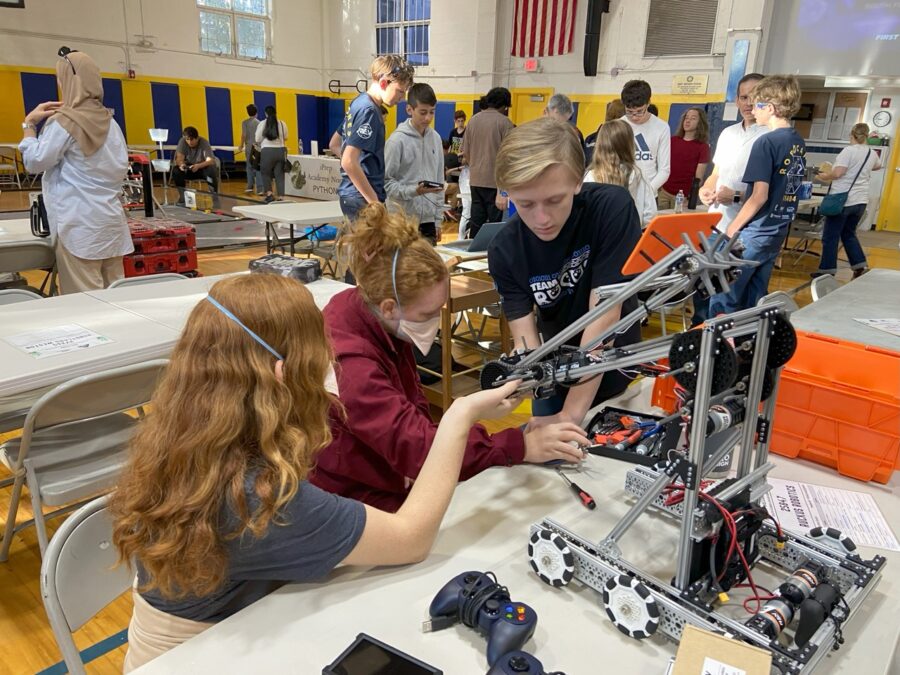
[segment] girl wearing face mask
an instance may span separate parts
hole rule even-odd
[[[417,224],[401,213],[388,213],[383,204],[371,204],[365,208],[350,234],[342,240],[349,248],[350,268],[359,285],[335,296],[323,312],[335,354],[339,397],[344,410],[332,416],[332,443],[320,453],[310,480],[319,487],[394,512],[409,498],[411,485],[417,484],[438,426],[431,420],[428,404],[418,378],[413,349],[427,354],[438,332],[442,307],[448,298],[449,274],[439,255],[419,233]],[[468,430],[467,446],[459,478],[464,480],[491,466],[556,460],[580,462],[582,452],[569,443],[588,444],[582,428],[570,423],[540,425],[524,433],[516,427],[491,435],[479,424]]]
[[[297,281],[273,275],[250,275],[220,280],[193,310],[154,395],[152,411],[140,425],[131,446],[129,460],[111,502],[115,543],[122,562],[135,562],[137,575],[125,673],[247,606],[286,582],[310,582],[325,579],[337,565],[393,565],[421,561],[427,556],[455,486],[467,440],[466,430],[478,418],[508,415],[518,402],[508,398],[516,384],[460,399],[447,411],[413,489],[401,510],[391,514],[310,486],[307,477],[318,451],[332,440],[327,415],[336,402],[327,387],[333,361],[322,318],[309,291]]]

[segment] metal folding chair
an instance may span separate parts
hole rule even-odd
[[[32,291],[24,289],[8,289],[4,290],[0,290],[0,306],[6,305],[43,298],[41,295]]]
[[[0,244],[0,272],[19,272],[31,270],[43,270],[47,272],[47,276],[39,289],[30,289],[43,294],[45,287],[49,296],[57,293],[56,282],[56,262],[53,237],[31,242],[14,242]]]
[[[187,278],[183,275],[175,273],[161,273],[159,274],[153,274],[135,277],[126,277],[112,282],[108,288],[115,288],[136,286],[178,280],[183,280]]]
[[[149,402],[159,376],[168,361],[155,360],[75,378],[52,389],[35,403],[26,416],[21,437],[9,440],[0,446],[0,460],[13,472],[13,484],[0,554],[0,562],[7,561],[13,535],[34,523],[42,557],[47,547],[46,519],[69,512],[98,494],[112,489],[124,464],[127,445],[143,412],[142,406]],[[16,518],[22,490],[26,485],[30,494],[34,518],[17,525]],[[58,507],[46,516],[43,512],[43,506]],[[138,419],[125,413],[136,408]]]
[[[126,565],[116,567],[117,557],[116,550],[112,543],[112,524],[108,511],[108,495],[89,502],[72,515],[60,527],[50,542],[42,563],[41,578],[41,589],[44,605],[58,646],[70,675],[85,675],[84,663],[71,634],[80,628],[131,586],[134,574]]]

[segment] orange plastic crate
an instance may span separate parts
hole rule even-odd
[[[896,468],[900,468],[900,353],[841,340],[823,335],[798,331],[798,348],[794,356],[783,370],[777,398],[771,446],[773,452],[790,457],[799,457],[837,469],[840,474],[861,480],[887,483]]]

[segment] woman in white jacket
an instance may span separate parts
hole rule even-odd
[[[643,176],[640,169],[635,162],[634,150],[635,144],[633,132],[630,126],[622,120],[612,120],[606,122],[599,128],[592,162],[582,182],[595,182],[619,185],[628,189],[634,201],[641,219],[641,225],[644,229],[658,213],[653,188]]]
[[[385,144],[385,188],[389,207],[402,209],[410,217],[418,220],[420,231],[424,237],[434,243],[440,239],[440,227],[443,220],[444,204],[444,156],[441,136],[430,126],[433,119],[437,102],[433,89],[428,84],[418,83],[412,86],[407,93],[406,107],[409,118],[392,133]],[[428,187],[426,181],[441,187]]]

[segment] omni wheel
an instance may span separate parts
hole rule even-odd
[[[538,577],[547,584],[556,587],[567,585],[574,577],[574,556],[562,537],[556,533],[545,530],[533,532],[528,545],[528,553],[531,565]]]
[[[605,609],[611,621],[620,632],[635,639],[646,639],[655,633],[659,625],[660,611],[657,601],[643,584],[635,578],[627,575],[612,576],[606,583],[602,592]]]

